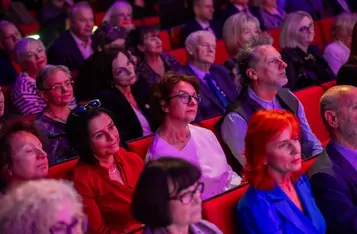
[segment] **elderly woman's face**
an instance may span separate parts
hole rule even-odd
[[[301,21],[298,27],[298,37],[297,39],[299,43],[303,45],[307,45],[311,44],[314,38],[315,33],[314,28],[314,23],[309,17],[305,16]]]
[[[173,186],[169,184],[170,196],[175,196],[175,199],[170,199],[169,203],[169,207],[172,223],[181,226],[188,225],[199,222],[202,218],[201,211],[202,197],[201,199],[202,187],[202,183],[197,182],[189,187],[176,194],[173,193]]]
[[[119,146],[120,140],[119,133],[112,119],[105,113],[101,113],[100,115],[90,120],[89,123],[88,128],[91,145],[91,149],[98,160],[105,159],[110,156],[114,155],[115,153],[119,152]]]
[[[47,65],[47,58],[45,48],[39,43],[35,42],[28,44],[28,48],[26,54],[24,55],[25,57],[23,64],[23,69],[32,74],[37,74],[43,67]]]
[[[42,145],[40,141],[36,136],[28,132],[22,131],[16,133],[11,136],[10,143],[11,155],[12,159],[12,163],[9,167],[11,177],[13,177],[24,180],[29,180],[43,178],[47,176],[48,172],[48,161],[46,152],[43,151]]]
[[[16,26],[12,24],[8,24],[0,35],[1,35],[0,40],[0,47],[8,53],[11,53],[14,49],[16,42],[20,40],[21,39],[21,35],[19,31],[16,27]]]
[[[132,19],[132,12],[130,8],[128,7],[121,7],[115,15],[114,14],[114,18],[113,16],[114,22],[112,22],[114,25],[123,27],[127,29],[131,29],[133,28]]]
[[[254,38],[257,37],[260,31],[260,30],[254,22],[247,22],[242,28],[240,34],[238,35],[237,42],[239,47],[242,47],[248,42]]]
[[[0,119],[4,114],[5,104],[3,92],[2,91],[0,86]]]
[[[291,127],[288,127],[276,138],[268,143],[266,147],[266,153],[267,151],[266,157],[268,167],[273,170],[281,173],[285,173],[297,171],[301,168],[301,145],[298,136],[293,136],[292,133]]]
[[[162,42],[160,36],[160,32],[158,31],[154,31],[156,32],[151,32],[145,35],[144,38],[143,45],[140,45],[139,48],[143,53],[153,54],[157,54],[157,55],[161,54],[162,50]]]
[[[41,92],[41,93],[46,102],[50,105],[59,106],[65,106],[69,105],[73,98],[73,90],[72,81],[67,75],[64,71],[59,70],[49,75],[47,78],[44,83],[44,88],[50,90],[42,91]]]
[[[195,59],[203,63],[212,64],[214,63],[216,50],[216,38],[213,36],[215,35],[208,35],[204,36],[200,36],[197,44],[195,50]]]
[[[169,118],[183,121],[189,123],[193,121],[196,117],[198,108],[198,104],[197,99],[198,95],[195,90],[193,86],[189,83],[184,81],[179,81],[175,86],[171,94],[170,99],[167,104],[163,105],[163,110]]]
[[[126,55],[120,52],[119,52],[116,58],[113,60],[112,65],[112,69],[114,80],[114,84],[117,85],[125,87],[130,86],[135,83],[137,79],[136,76],[134,66],[132,62],[130,61]]]

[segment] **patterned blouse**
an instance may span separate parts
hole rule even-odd
[[[150,86],[152,85],[162,78],[162,77],[153,70],[144,60],[140,60],[137,65],[136,70],[137,75],[145,80]],[[161,53],[161,57],[164,63],[165,68],[165,72],[170,71],[171,71],[175,72],[181,68],[181,64],[178,61],[176,57],[170,54],[166,53]]]
[[[36,117],[36,119],[34,122],[35,127],[43,134],[44,138],[42,142],[45,150],[48,156],[49,165],[60,163],[64,161],[72,158],[76,156],[74,152],[70,147],[66,137],[65,128],[66,130],[66,124],[61,122],[56,121],[48,117],[42,112]]]

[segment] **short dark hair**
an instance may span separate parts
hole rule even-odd
[[[125,43],[125,47],[134,52],[136,56],[137,55],[142,56],[142,53],[138,50],[138,46],[143,44],[144,42],[145,36],[151,33],[155,32],[160,31],[160,29],[158,25],[141,25],[143,26],[138,26],[138,27],[130,31],[128,35]]]
[[[89,108],[79,114],[76,114],[81,107],[78,107],[72,110],[67,120],[66,127],[66,131],[67,139],[69,143],[73,150],[75,150],[78,155],[80,160],[86,163],[94,165],[100,164],[94,155],[92,150],[90,146],[91,145],[90,140],[90,136],[88,126],[90,121],[96,117],[97,117],[103,113],[108,115],[113,121],[116,126],[115,119],[112,113],[106,109],[102,108]]]
[[[182,159],[169,157],[163,157],[157,160],[149,162],[145,167],[137,183],[133,196],[131,208],[133,216],[140,222],[152,227],[166,227],[172,223],[170,216],[169,203],[169,198],[170,194],[169,189],[169,182],[173,184],[175,193],[177,194],[192,185],[200,179],[201,175],[200,169],[192,164]]]
[[[168,101],[171,96],[173,90],[176,85],[181,81],[186,82],[192,85],[197,93],[199,94],[200,92],[200,84],[196,77],[187,75],[175,74],[168,72],[169,73],[165,73],[164,77],[153,85],[151,89],[151,99],[152,109],[157,116],[158,119],[163,119],[165,113],[163,112],[161,102],[164,101]]]
[[[114,26],[108,22],[106,21],[100,25],[94,33],[92,39],[92,45],[93,51],[98,51],[98,48],[99,49],[103,50],[107,44],[108,44],[118,39],[125,39],[127,35],[127,31],[125,28],[118,26]]]
[[[3,128],[1,129],[0,140],[0,175],[1,181],[3,178],[3,173],[4,173],[3,169],[4,169],[6,165],[11,165],[12,163],[11,150],[11,137],[15,134],[19,132],[27,132],[32,134],[38,138],[41,141],[42,137],[33,124],[33,122],[25,121],[16,121],[9,123],[5,124]]]

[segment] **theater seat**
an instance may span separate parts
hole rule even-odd
[[[145,160],[146,155],[151,144],[153,139],[153,135],[152,135],[137,139],[127,142],[128,148],[129,151],[135,153],[139,156],[144,160]]]
[[[301,175],[305,173],[306,175],[310,169],[315,161],[316,161],[317,157],[318,156],[314,156],[308,159],[303,161],[302,164],[301,169],[298,171],[293,173],[293,177],[296,179],[298,179]]]
[[[34,24],[29,24],[19,25],[20,30],[24,33],[25,37],[26,36],[37,33],[38,32],[40,28],[40,24],[36,23]]]
[[[250,185],[246,184],[236,188],[219,195],[208,200],[203,202],[202,209],[203,219],[215,224],[224,234],[237,234],[238,232],[236,213],[236,207],[239,201],[247,190]]]
[[[270,30],[267,31],[273,39],[273,46],[276,50],[280,52],[281,48],[279,42],[279,41],[281,30],[279,27],[278,29],[274,29]]]
[[[98,25],[102,24],[103,19],[105,15],[105,12],[99,12],[95,14],[95,24]]]
[[[170,32],[171,36],[171,40],[173,48],[179,48],[184,46],[181,40],[183,27],[186,25],[178,25],[180,26],[176,26],[172,28],[171,28]]]
[[[312,43],[313,44],[317,46],[321,51],[323,51],[325,44],[324,34],[323,30],[324,30],[321,24],[317,21],[314,22],[315,34],[314,39]],[[327,31],[329,32],[332,30]]]
[[[313,133],[315,134],[323,145],[327,144],[329,140],[329,135],[323,123],[320,113],[320,99],[325,91],[321,86],[313,86],[296,92],[295,94],[301,102],[303,106],[305,111],[306,117],[311,128]]]
[[[323,30],[323,34],[325,41],[325,45],[331,42],[332,41],[331,36],[331,27],[334,20],[334,18],[332,17],[328,18],[326,18],[319,21],[319,22],[321,25]]]
[[[336,86],[336,80],[334,80],[321,84],[321,86],[325,91],[329,89],[334,86]]]
[[[154,17],[149,17],[143,18],[143,24],[146,25],[159,25],[160,23],[160,18],[157,16],[152,16]]]
[[[171,55],[175,56],[181,65],[185,65],[187,60],[187,53],[185,49],[184,48],[180,48],[180,49],[173,50],[169,52]]]
[[[222,117],[222,115],[220,115],[218,116],[207,119],[203,120],[198,124],[202,127],[210,130],[213,132],[217,132],[216,131],[215,127],[217,123]]]
[[[214,63],[217,64],[224,64],[224,62],[230,58],[230,57],[227,50],[223,40],[217,40],[216,45],[216,54]]]
[[[62,163],[60,163],[50,167],[49,169],[49,173],[48,177],[54,179],[61,179],[72,180],[73,172],[73,170],[78,160],[78,158],[75,158]]]
[[[1,91],[3,94],[4,95],[5,107],[10,104],[10,95],[12,86],[1,86]]]
[[[171,44],[171,42],[169,34],[167,31],[160,31],[160,36],[162,43],[162,50],[166,52],[166,51],[170,51],[172,47]]]

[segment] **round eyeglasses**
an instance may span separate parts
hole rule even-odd
[[[179,97],[180,99],[183,104],[187,104],[192,103],[190,102],[194,99],[197,103],[198,104],[202,101],[202,97],[198,94],[192,95],[187,94],[189,93],[183,92],[185,93],[181,93],[177,95],[170,97],[169,100],[171,100],[171,99]]]
[[[173,196],[169,197],[169,200],[179,200],[184,204],[190,204],[192,201],[194,197],[194,196],[199,190],[200,194],[202,194],[204,190],[204,183],[200,182],[199,182],[195,188],[194,190],[186,192],[183,194],[179,196]]]

